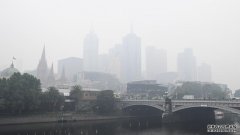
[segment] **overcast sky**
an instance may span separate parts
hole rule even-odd
[[[153,46],[167,50],[168,56],[168,71],[176,71],[176,67],[177,53],[182,52],[184,48],[189,47],[193,49],[199,65],[203,62],[211,64],[213,72],[213,81],[220,83],[225,83],[229,85],[231,89],[235,89],[240,88],[240,82],[239,80],[240,72],[240,1],[238,0],[117,0],[85,0],[87,1],[76,0],[0,0],[0,70],[2,70],[10,65],[13,56],[17,58],[16,62],[16,67],[22,71],[35,69],[40,58],[44,41],[46,45],[46,52],[49,65],[53,61],[56,72],[57,60],[71,56],[82,57],[83,39],[90,30],[93,27],[99,38],[99,43],[100,53],[105,53],[114,45],[122,42],[122,37],[128,33],[132,24],[134,28],[134,32],[142,39],[142,47]]]

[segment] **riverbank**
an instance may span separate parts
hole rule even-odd
[[[87,121],[95,121],[108,120],[125,119],[130,118],[134,118],[131,116],[119,116],[121,115],[115,116],[112,115],[108,116],[96,115],[90,114],[92,115],[76,114],[68,113],[65,113],[61,114],[53,114],[35,115],[18,116],[14,116],[0,117],[0,125],[8,125],[23,124],[42,123],[51,123],[64,122],[68,122]]]

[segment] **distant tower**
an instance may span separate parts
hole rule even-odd
[[[186,49],[185,48],[184,52],[178,54],[178,68],[179,80],[186,81],[196,81],[197,79],[197,74],[196,59],[193,53],[193,50],[190,48]]]
[[[53,62],[50,70],[50,71],[48,75],[47,81],[47,85],[48,87],[55,86],[55,79],[53,67]]]
[[[95,31],[91,30],[90,33],[87,34],[84,40],[83,56],[83,60],[84,68],[85,71],[98,71],[98,43],[99,41],[97,35],[93,32]]]
[[[120,56],[122,74],[123,78],[122,78],[124,82],[135,81],[141,79],[141,39],[133,32],[132,27],[130,33],[126,35],[123,39],[122,47]]]
[[[46,85],[46,81],[48,74],[48,70],[46,58],[45,53],[45,44],[44,46],[41,58],[37,67],[37,78],[40,79],[42,86],[43,87],[47,86]]]

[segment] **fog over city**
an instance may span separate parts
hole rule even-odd
[[[47,62],[49,67],[53,64],[56,74],[58,60],[70,57],[76,57],[83,58],[83,47],[85,36],[92,31],[98,36],[99,54],[107,54],[111,48],[123,43],[123,38],[130,33],[134,33],[140,38],[141,44],[141,53],[142,75],[146,74],[146,70],[147,64],[145,56],[146,48],[153,45],[156,48],[165,50],[167,55],[167,72],[177,72],[178,58],[179,53],[184,52],[185,48],[191,48],[196,59],[196,66],[206,63],[211,66],[212,82],[227,84],[231,90],[235,90],[240,88],[239,78],[240,74],[240,52],[239,54],[240,46],[240,0],[201,0],[197,1],[187,0],[121,0],[117,1],[111,0],[90,0],[86,1],[80,0],[43,0],[39,1],[27,0],[16,1],[18,0],[1,0],[0,5],[0,71],[10,66],[13,57],[15,57],[14,63],[16,68],[22,72],[34,70],[37,68],[45,44]]]

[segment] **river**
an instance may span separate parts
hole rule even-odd
[[[145,118],[139,118],[120,120],[96,121],[86,121],[76,122],[54,123],[28,124],[22,125],[14,125],[0,126],[0,135],[203,135],[207,134],[207,123],[194,123],[166,124],[162,124],[160,119],[156,117],[149,117]],[[225,132],[221,134],[226,134]]]

